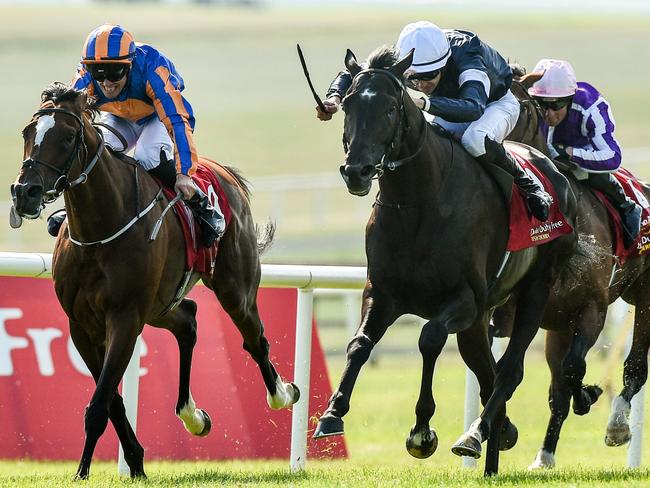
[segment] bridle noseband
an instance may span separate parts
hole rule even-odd
[[[84,124],[82,118],[73,112],[62,108],[42,108],[35,113],[33,117],[36,119],[43,115],[57,113],[61,113],[73,117],[79,126],[75,135],[75,144],[62,170],[46,162],[30,157],[24,160],[21,167],[23,169],[31,169],[38,175],[42,182],[44,182],[43,176],[36,168],[36,166],[42,166],[54,172],[59,176],[50,190],[44,191],[43,196],[43,204],[53,203],[64,191],[86,182],[89,174],[96,164],[105,146],[104,139],[101,131],[97,130],[100,140],[98,147],[93,157],[75,180],[69,181],[69,172],[76,158],[81,164],[81,152],[82,144],[85,149],[84,136]]]
[[[381,160],[375,167],[377,171],[376,179],[381,178],[386,169],[393,171],[418,155],[423,147],[424,137],[428,125],[425,120],[418,138],[419,145],[416,151],[412,154],[404,158],[397,160],[390,160],[388,155],[393,153],[396,149],[400,147],[406,135],[409,131],[411,127],[406,116],[404,104],[405,87],[402,81],[397,76],[387,69],[377,68],[367,68],[358,72],[352,79],[353,82],[357,78],[363,74],[379,74],[388,76],[399,91],[400,106],[398,112],[399,116],[393,138],[382,156]],[[349,145],[344,132],[343,139],[343,145],[346,155],[349,150]],[[401,123],[404,119],[404,124]]]

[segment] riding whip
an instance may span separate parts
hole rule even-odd
[[[299,44],[297,44],[297,49],[301,64],[310,89],[315,100],[319,108],[323,112],[327,112],[325,107],[319,96],[316,92],[313,86],[303,54],[301,48]]]

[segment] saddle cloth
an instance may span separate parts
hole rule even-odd
[[[620,168],[613,174],[623,187],[626,195],[637,203],[642,207],[641,226],[641,231],[639,236],[633,245],[626,249],[624,245],[622,224],[620,215],[603,193],[594,190],[594,193],[605,207],[609,215],[611,227],[614,233],[613,252],[618,258],[621,265],[628,259],[638,257],[647,253],[650,251],[650,204],[645,196],[641,182],[630,172],[624,168]]]
[[[217,254],[219,241],[216,241],[210,248],[203,246],[199,235],[200,231],[195,224],[193,214],[185,202],[181,199],[174,204],[174,210],[180,221],[186,245],[186,269],[192,269],[198,273],[212,272]],[[200,157],[197,169],[192,178],[197,185],[208,197],[212,205],[217,197],[219,206],[225,218],[227,228],[232,216],[232,211],[230,207],[228,198],[211,167],[219,170],[223,168],[215,162],[206,158]],[[163,187],[163,192],[170,201],[176,196],[173,189]]]
[[[561,236],[572,232],[572,227],[566,220],[559,207],[557,195],[552,185],[545,175],[529,161],[520,154],[514,151],[509,151],[523,170],[550,194],[553,200],[549,213],[549,219],[545,222],[539,221],[528,212],[524,194],[513,184],[512,198],[510,206],[509,225],[509,238],[506,250],[513,252],[548,243]]]

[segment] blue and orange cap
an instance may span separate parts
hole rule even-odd
[[[135,53],[135,43],[132,35],[119,25],[109,24],[105,24],[93,30],[88,36],[83,47],[81,62],[85,64],[104,63],[121,63],[130,64]]]

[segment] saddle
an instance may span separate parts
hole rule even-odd
[[[553,200],[549,213],[549,217],[546,222],[539,221],[529,213],[524,195],[514,184],[512,176],[497,166],[490,164],[484,166],[501,190],[506,204],[509,208],[509,236],[507,246],[507,251],[513,252],[545,244],[573,231],[572,227],[563,215],[559,206],[557,195],[549,179],[531,162],[525,157],[526,151],[522,149],[519,153],[519,146],[509,146],[507,150],[526,173],[550,194]]]

